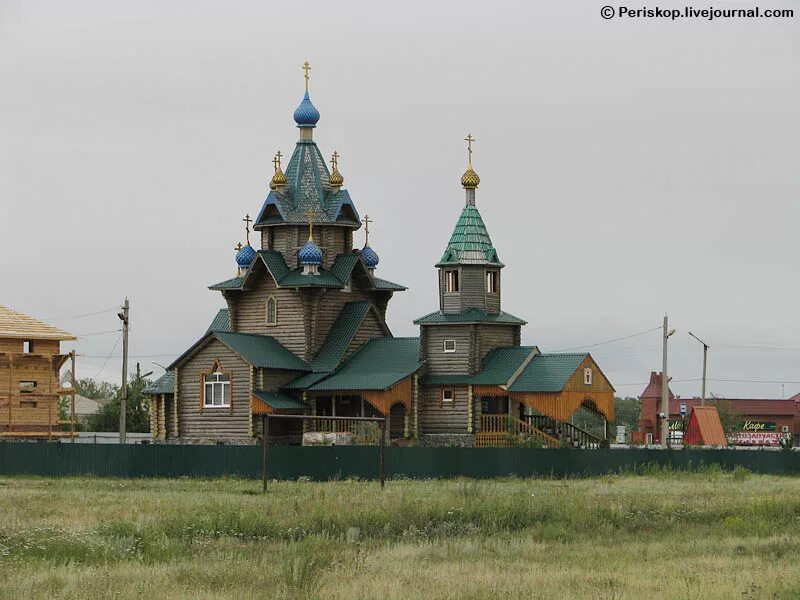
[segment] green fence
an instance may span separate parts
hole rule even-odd
[[[765,451],[608,449],[593,450],[501,448],[407,448],[391,447],[386,449],[387,478],[441,478],[464,477],[484,478],[508,476],[533,477],[539,476],[572,477],[592,476],[621,472],[641,472],[654,466],[670,467],[681,470],[692,470],[716,464],[727,470],[739,465],[757,473],[784,474],[800,474],[800,452]],[[258,479],[261,475],[261,449],[256,446],[102,445],[58,443],[35,443],[1,442],[0,447],[0,475],[20,475],[66,476],[85,475],[116,477],[191,477],[214,478],[228,476]],[[379,452],[377,447],[355,446],[333,447],[275,447],[270,449],[270,479],[293,479],[304,477],[321,481],[343,478],[377,479],[379,474]]]

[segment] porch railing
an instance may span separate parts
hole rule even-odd
[[[566,445],[582,448],[599,448],[603,440],[573,424],[566,421],[560,421],[544,415],[525,415],[522,420],[556,438],[563,440]]]
[[[323,417],[317,417],[307,421],[307,431],[313,432],[332,433],[353,433],[353,443],[361,445],[363,444],[367,445],[378,444],[380,440],[380,428],[377,423],[366,421],[359,419],[331,419]]]
[[[524,445],[529,437],[545,447],[558,447],[560,444],[557,438],[549,435],[532,424],[523,421],[513,416],[505,414],[481,414],[480,419],[480,430],[476,437],[476,445],[480,447],[511,447]]]

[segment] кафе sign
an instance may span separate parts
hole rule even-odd
[[[760,421],[746,420],[738,425],[738,430],[745,432],[759,432],[776,431],[777,427],[776,422],[766,421]]]

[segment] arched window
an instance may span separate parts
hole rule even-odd
[[[265,319],[266,325],[271,326],[277,325],[277,300],[273,297],[269,297],[266,302]]]

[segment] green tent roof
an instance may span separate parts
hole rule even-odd
[[[560,392],[573,374],[588,355],[587,353],[560,353],[556,354],[539,354],[534,357],[519,376],[508,389],[512,392]]]
[[[486,264],[502,266],[484,223],[476,206],[468,205],[463,209],[444,253],[437,266],[456,264]]]
[[[174,394],[174,371],[166,371],[163,375],[147,386],[142,391],[143,394],[147,395]]]
[[[368,341],[331,375],[309,388],[313,391],[358,390],[384,390],[416,372],[423,365],[419,360],[419,338],[383,338]]]
[[[520,324],[521,325],[527,323],[523,320],[504,312],[494,313],[488,313],[479,309],[473,308],[460,313],[454,314],[448,314],[437,311],[424,316],[415,320],[414,324],[424,325],[429,324],[474,323]]]
[[[277,392],[259,391],[253,391],[253,394],[258,398],[274,409],[300,409],[302,410],[308,408],[306,404],[288,395]]]

